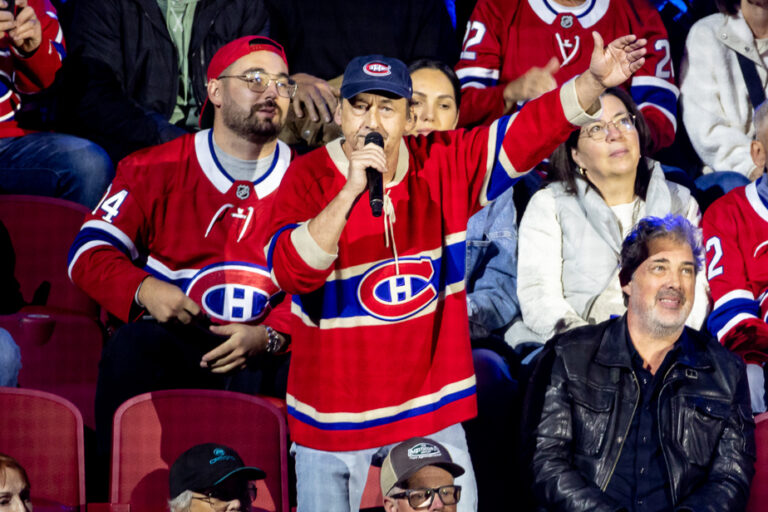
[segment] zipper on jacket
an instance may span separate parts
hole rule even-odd
[[[626,428],[618,453],[605,482],[601,487],[601,491],[605,492],[610,481],[613,475],[623,450],[623,447],[626,442],[629,431],[631,427],[631,424],[638,407],[640,398],[640,389],[637,377],[634,371],[631,371],[632,377],[636,387],[636,399],[632,414]]]
[[[661,396],[668,384],[667,378],[676,365],[672,364],[665,374],[663,379],[663,383],[657,399],[657,423],[659,439],[661,446],[667,471],[667,475],[669,482],[673,507],[677,502],[675,491],[670,471],[669,463],[666,451],[663,446],[662,439],[661,423],[659,422],[661,402]]]

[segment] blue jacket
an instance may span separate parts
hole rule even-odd
[[[502,335],[520,311],[516,294],[517,276],[517,238],[516,213],[513,197],[513,189],[509,188],[492,203],[471,217],[467,227],[466,286],[471,339],[484,339],[494,332]]]

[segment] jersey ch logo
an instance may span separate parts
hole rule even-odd
[[[377,318],[390,321],[401,320],[414,315],[429,305],[438,296],[432,281],[435,273],[432,262],[429,258],[399,258],[399,265],[400,273],[396,274],[396,266],[393,260],[386,261],[369,269],[363,277],[358,287],[357,294],[361,305],[369,314]]]
[[[221,263],[211,265],[200,270],[189,282],[185,291],[187,295],[204,309],[207,314],[218,321],[231,322],[248,322],[257,320],[263,317],[271,310],[270,299],[280,291],[272,281],[267,270],[255,265],[246,263]]]

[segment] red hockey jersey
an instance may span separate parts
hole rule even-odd
[[[30,56],[24,56],[12,46],[10,35],[0,39],[0,137],[17,137],[31,132],[21,128],[15,122],[15,114],[21,107],[21,97],[18,93],[31,94],[39,92],[52,84],[56,73],[61,66],[65,54],[64,39],[55,11],[49,0],[28,0],[28,6],[33,8],[42,30],[42,41],[37,50]]]
[[[309,234],[307,221],[314,218],[338,193],[346,181],[348,162],[339,140],[294,161],[277,193],[267,260],[278,285],[293,295],[292,355],[287,398],[291,436],[297,443],[316,449],[342,451],[382,446],[418,435],[428,435],[476,415],[475,382],[470,348],[464,276],[466,225],[470,216],[505,190],[528,169],[551,152],[574,129],[570,122],[593,122],[579,109],[572,81],[564,87],[530,103],[514,117],[504,116],[490,126],[467,131],[435,132],[426,137],[405,137],[401,144],[395,177],[385,190],[391,200],[395,220],[389,248],[385,243],[384,221],[372,216],[366,192],[352,209],[339,241],[338,256],[329,255],[320,249]]]
[[[707,209],[702,222],[707,258],[707,274],[714,306],[708,320],[708,329],[723,344],[750,362],[768,362],[768,327],[766,314],[768,289],[768,179],[764,176],[747,186],[735,189],[716,201]]]
[[[136,311],[134,297],[140,283],[148,274],[178,286],[217,323],[239,322],[260,323],[269,313],[269,324],[282,332],[288,332],[290,312],[287,303],[270,314],[270,309],[282,300],[282,294],[270,278],[263,251],[269,216],[277,188],[290,162],[291,152],[287,145],[278,141],[272,166],[258,182],[234,181],[221,166],[213,150],[212,131],[207,130],[179,138],[165,144],[138,151],[121,161],[115,178],[99,205],[87,217],[69,253],[69,274],[74,282],[109,311],[125,321],[133,320],[131,310]]]
[[[551,0],[479,0],[469,20],[461,54],[456,70],[462,85],[462,97],[459,126],[487,124],[502,115],[504,110],[503,89],[509,82],[520,77],[532,67],[543,67],[554,55],[560,62],[560,70],[554,75],[559,85],[588,68],[593,47],[592,30],[600,33],[606,44],[620,36],[631,34],[648,39],[646,61],[643,67],[636,72],[628,85],[631,95],[642,111],[650,128],[655,150],[672,144],[675,135],[678,89],[675,84],[669,43],[666,30],[658,13],[647,0],[588,0],[578,7],[565,7]]]

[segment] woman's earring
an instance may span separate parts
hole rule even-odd
[[[584,176],[586,174],[586,170],[580,166],[577,166],[577,170],[580,175]]]

